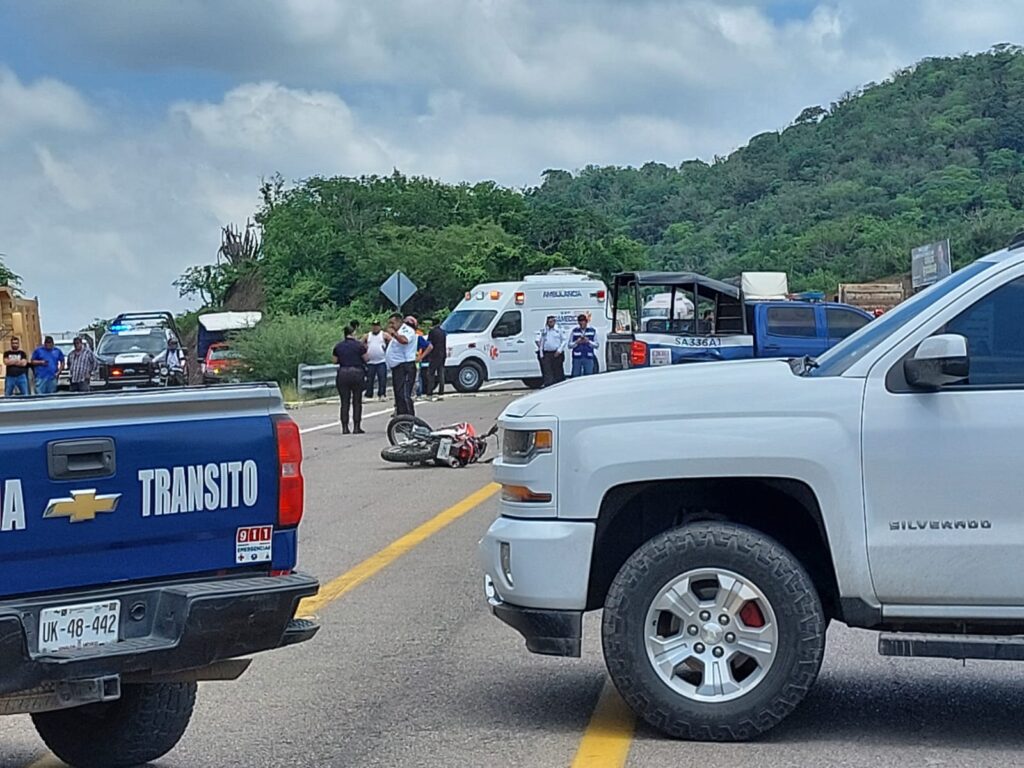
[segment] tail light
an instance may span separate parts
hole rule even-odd
[[[596,297],[599,302],[603,302],[606,297],[606,290],[598,290],[596,293]]]
[[[277,445],[279,474],[278,527],[293,527],[298,525],[303,515],[304,497],[304,481],[301,470],[302,450],[299,428],[293,420],[286,416],[276,416],[274,420]]]
[[[630,366],[639,367],[646,365],[647,359],[647,343],[640,341],[632,341],[630,349]]]

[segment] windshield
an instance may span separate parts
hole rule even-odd
[[[61,350],[65,356],[69,355],[73,349],[73,342],[60,342],[55,344],[56,348]]]
[[[97,354],[104,355],[111,355],[137,353],[144,353],[152,355],[156,355],[164,351],[167,347],[167,341],[164,332],[159,330],[143,333],[106,334],[101,340],[97,349]]]
[[[884,340],[914,318],[975,276],[994,265],[989,261],[976,261],[926,289],[879,318],[867,324],[818,358],[816,367],[812,367],[808,372],[812,376],[839,376]]]
[[[468,333],[477,333],[482,332],[488,328],[497,313],[495,310],[455,310],[442,322],[441,326],[447,334]]]

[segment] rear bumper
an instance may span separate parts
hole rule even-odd
[[[72,681],[116,677],[166,676],[213,665],[217,662],[301,642],[316,634],[316,623],[293,620],[300,599],[318,592],[317,580],[301,573],[274,577],[262,576],[103,589],[0,602],[0,696]],[[120,642],[103,646],[45,654],[37,653],[40,610],[48,607],[65,606],[116,599],[121,601]]]

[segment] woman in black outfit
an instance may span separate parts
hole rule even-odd
[[[333,361],[340,366],[336,378],[336,386],[341,400],[340,417],[342,434],[349,434],[349,413],[351,404],[352,418],[352,434],[364,434],[361,424],[362,410],[362,395],[365,384],[365,358],[367,351],[366,345],[354,337],[352,327],[345,327],[344,339],[335,346],[333,352]]]

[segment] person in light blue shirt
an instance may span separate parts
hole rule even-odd
[[[43,344],[34,351],[31,358],[31,364],[34,374],[36,395],[52,394],[56,392],[59,375],[65,366],[65,356],[62,349],[55,347],[53,336],[46,336]]]
[[[580,314],[577,319],[579,324],[570,334],[569,346],[572,350],[572,377],[591,375],[598,371],[596,352],[598,345],[597,333],[595,329],[589,326],[589,318],[584,314]]]

